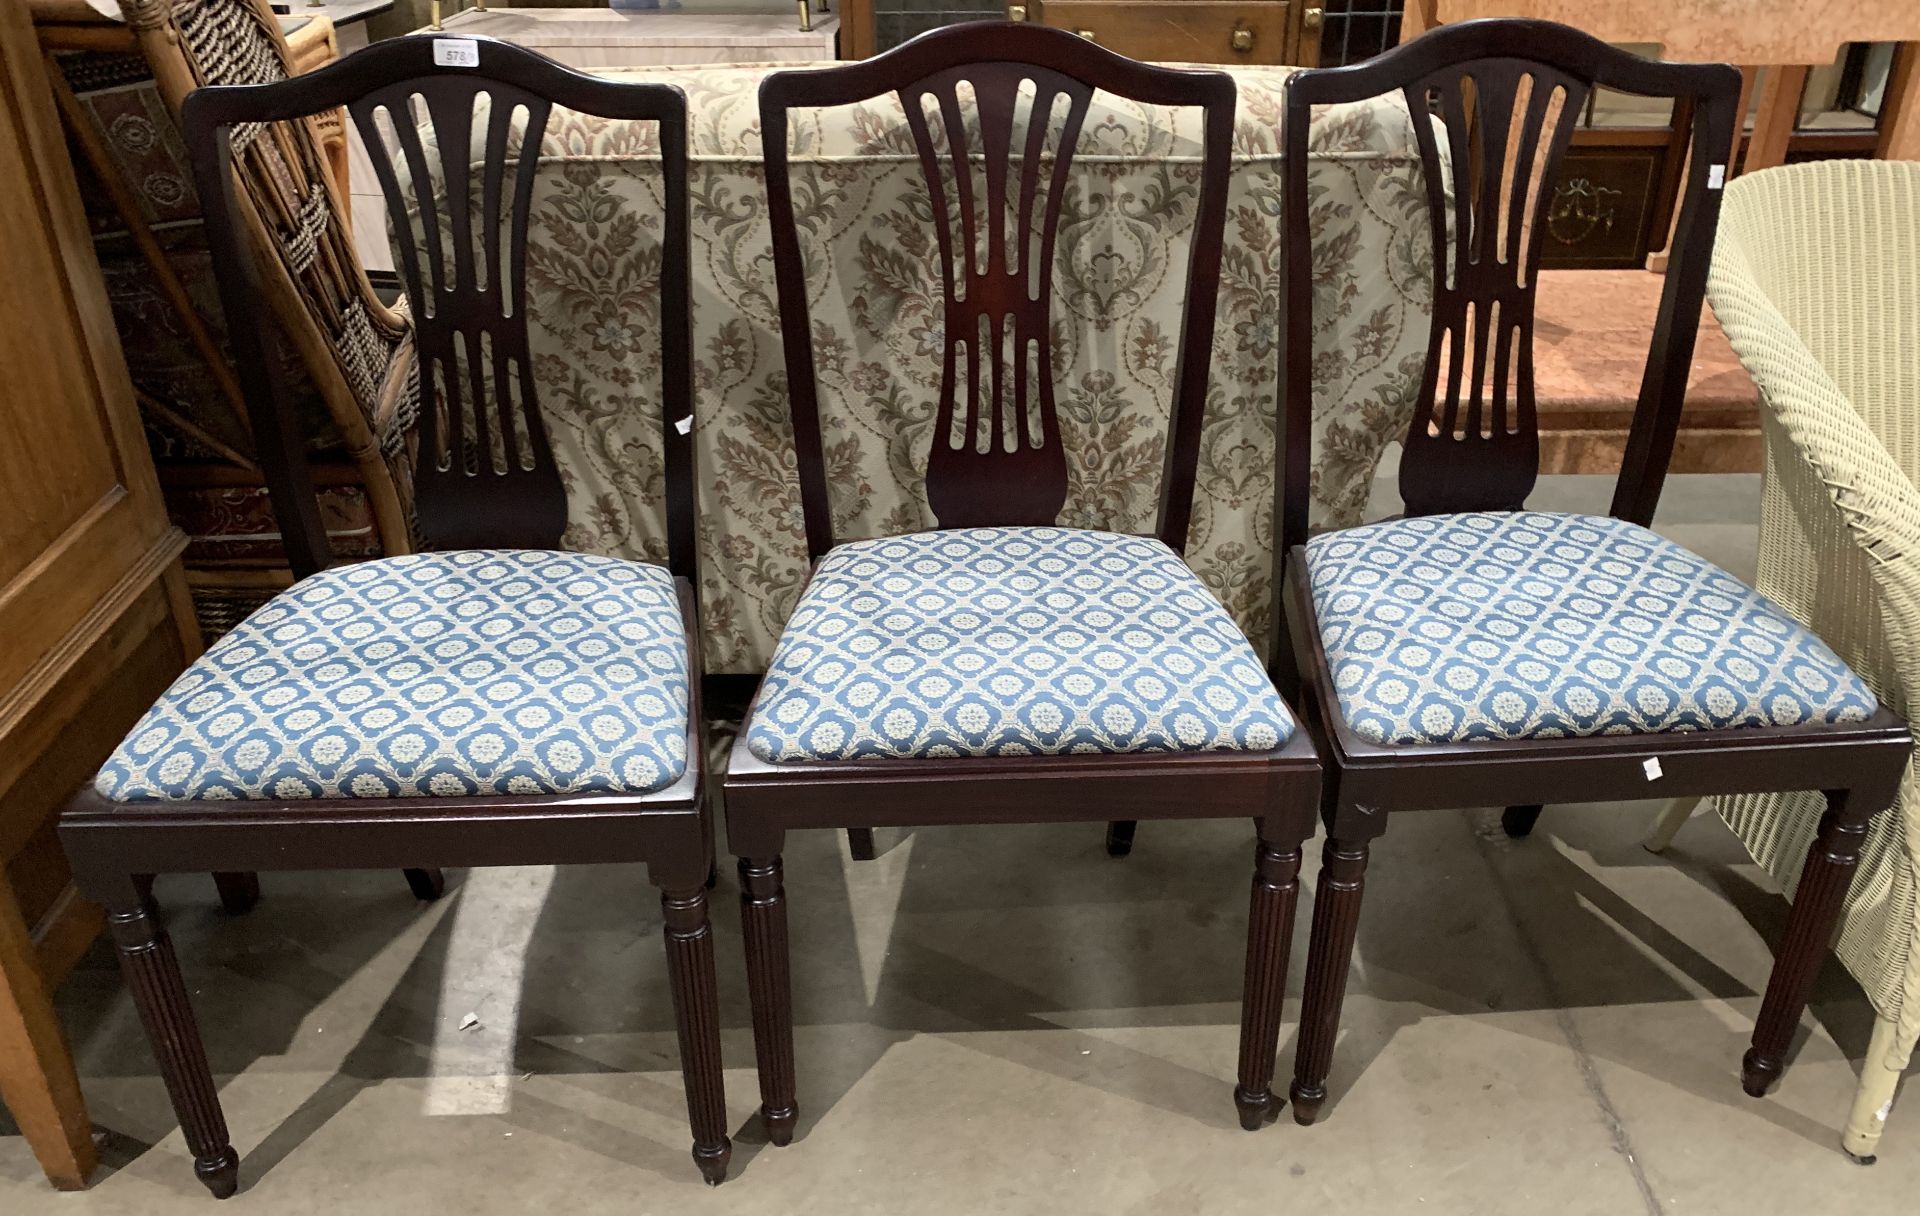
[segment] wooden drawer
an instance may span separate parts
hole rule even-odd
[[[1252,2],[1218,2],[1214,0],[1049,0],[1028,6],[1028,19],[1087,35],[1109,50],[1141,60],[1236,64],[1279,64],[1289,62],[1289,0],[1256,0]],[[1236,49],[1236,40],[1247,49]]]

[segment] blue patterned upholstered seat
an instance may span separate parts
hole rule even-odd
[[[662,567],[594,556],[534,549],[409,555],[332,569],[303,580],[256,611],[191,666],[133,729],[96,778],[98,793],[117,801],[656,791],[679,779],[687,763],[688,657],[673,577]]]
[[[1307,544],[1307,567],[1321,636],[1343,716],[1356,733],[1372,742],[1402,744],[1641,733],[1864,720],[1878,708],[1875,696],[1826,645],[1741,581],[1645,528],[1609,517],[1525,512],[1459,514],[1402,519],[1318,536]]]
[[[772,762],[830,759],[1277,749],[1290,737],[1295,724],[1247,641],[1215,598],[1172,550],[1155,539],[1046,527],[987,527],[930,532],[843,544],[827,554],[786,626],[758,698],[747,740],[753,755]]]

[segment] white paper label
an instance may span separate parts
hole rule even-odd
[[[1644,760],[1643,769],[1646,779],[1652,781],[1660,779],[1663,774],[1662,765],[1657,757]]]
[[[465,38],[435,38],[433,48],[433,61],[436,66],[474,68],[479,67],[479,53],[477,40]]]
[[[675,428],[678,434],[683,436],[689,434],[693,426],[693,415],[690,414],[675,422]]]
[[[1720,163],[1716,163],[1709,166],[1707,185],[1708,190],[1720,190],[1724,187],[1726,165]]]

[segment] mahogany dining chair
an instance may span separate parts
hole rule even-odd
[[[175,954],[151,895],[152,875],[166,872],[643,862],[661,894],[672,996],[697,1165],[709,1184],[724,1179],[728,1158],[707,883],[713,838],[704,803],[691,436],[679,426],[692,411],[685,98],[673,86],[595,80],[519,47],[484,39],[420,36],[381,42],[313,73],[270,84],[205,88],[187,98],[183,116],[239,374],[296,581],[215,644],[158,701],[64,814],[60,832],[83,890],[105,905],[122,967],[202,1181],[218,1198],[237,1190],[238,1164]],[[378,173],[397,242],[416,340],[423,392],[415,462],[418,520],[431,551],[334,567],[316,506],[298,415],[281,383],[270,310],[262,305],[253,259],[267,228],[297,229],[306,215],[256,210],[232,189],[239,158],[271,156],[282,124],[341,107],[353,117]],[[663,196],[659,301],[669,558],[665,566],[558,551],[567,505],[535,393],[526,308],[528,219],[542,133],[555,106],[658,127]]]
[[[1244,636],[1184,561],[1211,358],[1236,89],[1225,73],[1148,67],[1057,29],[989,21],[935,30],[867,62],[767,76],[759,94],[774,260],[806,542],[814,567],[734,744],[724,785],[730,847],[738,856],[763,1125],[775,1145],[791,1140],[798,1112],[782,859],[784,836],[791,829],[1247,817],[1257,826],[1236,1103],[1244,1126],[1256,1129],[1279,1109],[1270,1090],[1301,853],[1318,799],[1318,761]],[[836,532],[825,460],[806,278],[788,152],[790,110],[849,105],[892,95],[903,109],[927,195],[944,296],[943,368],[923,468],[934,531],[843,542]],[[1192,233],[1157,526],[1151,538],[1056,526],[1070,486],[1051,373],[1053,255],[1081,128],[1096,90],[1147,105],[1200,110],[1198,191],[1172,201],[1192,219]]]
[[[1740,74],[1727,65],[1650,62],[1551,22],[1495,19],[1448,25],[1362,65],[1302,72],[1288,80],[1284,120],[1284,492],[1279,523],[1284,638],[1275,643],[1328,768],[1322,816],[1328,834],[1314,904],[1302,1021],[1291,1094],[1296,1121],[1311,1124],[1323,1107],[1371,847],[1396,812],[1504,805],[1509,831],[1525,832],[1543,804],[1813,788],[1826,791],[1828,811],[1810,852],[1743,1068],[1743,1088],[1758,1097],[1777,1079],[1854,869],[1866,824],[1891,801],[1912,742],[1907,729],[1824,644],[1739,580],[1649,530],[1683,405],[1727,163],[1734,140]],[[1623,466],[1607,516],[1526,511],[1540,453],[1533,380],[1534,299],[1548,206],[1577,117],[1597,87],[1674,102],[1674,121],[1691,131],[1684,194]],[[1413,115],[1430,214],[1434,307],[1430,346],[1398,474],[1404,517],[1309,537],[1306,498],[1316,280],[1309,241],[1308,119],[1311,109],[1398,94]]]

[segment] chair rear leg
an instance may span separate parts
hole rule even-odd
[[[1108,825],[1105,844],[1107,853],[1113,857],[1124,857],[1130,854],[1138,821],[1111,821]]]
[[[213,876],[223,909],[230,915],[241,915],[251,910],[259,901],[261,890],[257,874],[250,872],[215,872]]]
[[[873,832],[872,828],[846,828],[846,834],[852,858],[857,861],[873,861],[877,856]]]
[[[412,892],[417,899],[429,902],[437,900],[444,894],[445,882],[443,871],[437,868],[410,868],[402,871]]]
[[[693,1138],[692,1155],[708,1185],[717,1185],[726,1178],[732,1147],[726,1132],[726,1116],[712,934],[704,886],[686,891],[663,891],[664,933],[685,1089]]]
[[[1288,962],[1297,902],[1303,842],[1275,842],[1263,839],[1256,842],[1249,917],[1238,1078],[1234,1099],[1243,1129],[1254,1131],[1276,1118],[1281,1104],[1271,1091],[1285,991]]]
[[[1819,970],[1831,944],[1841,909],[1855,874],[1869,819],[1881,807],[1859,807],[1846,791],[1829,791],[1827,809],[1805,861],[1750,1046],[1742,1065],[1742,1087],[1750,1096],[1764,1096],[1782,1075],[1787,1052]]]
[[[1703,799],[1696,797],[1687,797],[1670,800],[1662,809],[1655,823],[1642,842],[1645,849],[1656,854],[1663,853],[1672,843],[1677,833],[1688,821]]]
[[[1506,807],[1502,814],[1502,826],[1506,835],[1512,838],[1524,838],[1531,834],[1543,810],[1542,805],[1519,805]]]
[[[172,946],[150,897],[130,883],[127,891],[107,901],[108,918],[123,974],[144,1026],[194,1162],[195,1174],[216,1198],[230,1198],[238,1187],[238,1156],[231,1145],[217,1091]]]
[[[758,1074],[762,1100],[761,1118],[771,1144],[782,1146],[790,1144],[797,1119],[796,1083],[788,935],[781,858],[740,858],[742,922]]]
[[[1296,1124],[1309,1125],[1315,1121],[1327,1096],[1326,1079],[1330,1070],[1364,890],[1364,877],[1369,855],[1370,840],[1329,837],[1325,844],[1315,898],[1299,1039],[1291,1094]]]

